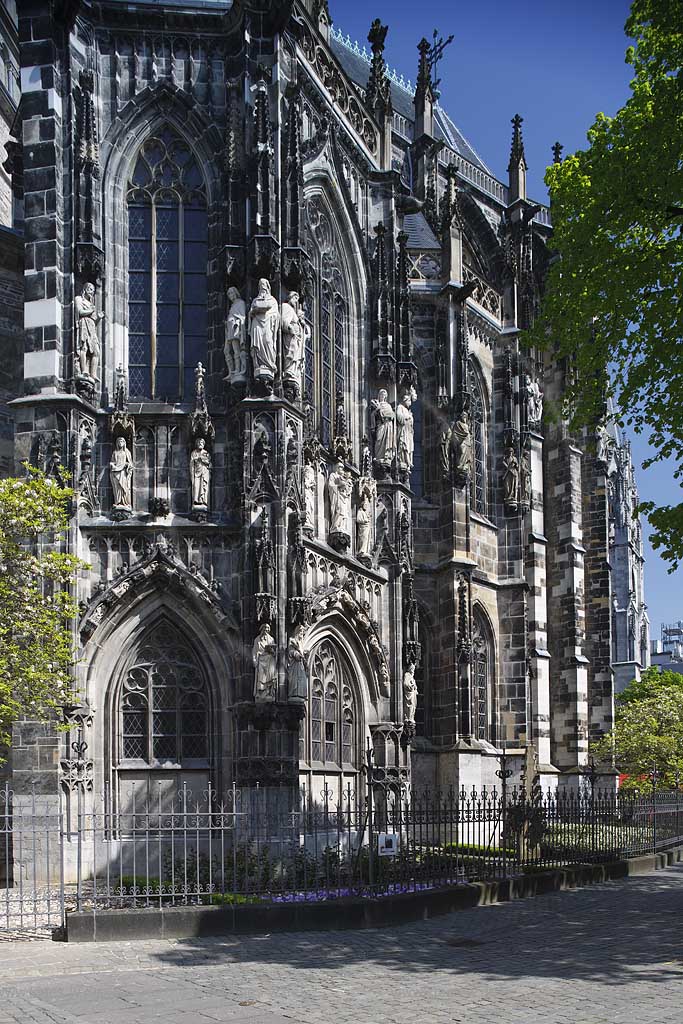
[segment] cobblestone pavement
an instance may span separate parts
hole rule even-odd
[[[234,1024],[447,1024],[667,1024],[680,1021],[683,1013],[683,865],[648,876],[449,915],[437,920],[379,931],[282,934],[240,938],[152,941],[83,945],[32,942],[7,943],[0,950],[0,1024],[200,1024],[227,1022]]]

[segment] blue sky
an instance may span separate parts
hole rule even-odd
[[[356,0],[329,0],[335,26],[364,44],[372,18],[379,17],[389,28],[385,55],[390,66],[414,81],[417,65],[417,43],[423,34],[431,39],[433,29],[455,36],[439,68],[442,104],[494,174],[505,180],[511,134],[510,118],[517,112],[522,114],[530,196],[544,201],[548,198],[543,179],[546,164],[551,160],[551,145],[558,139],[565,147],[565,154],[586,145],[586,132],[599,110],[612,115],[627,98],[631,70],[623,60],[628,41],[623,30],[630,5],[624,0],[521,0],[514,4],[497,0],[472,5],[452,0],[373,0],[370,4]],[[654,637],[659,637],[661,623],[683,618],[683,568],[668,576],[665,563],[646,545],[646,595]],[[662,503],[678,503],[683,497],[669,465],[638,472],[640,496]],[[643,437],[631,437],[637,467],[650,453]]]

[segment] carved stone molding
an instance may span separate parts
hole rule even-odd
[[[131,601],[148,583],[155,582],[163,589],[172,589],[207,608],[224,628],[235,631],[237,624],[231,612],[224,606],[215,590],[201,574],[191,572],[177,557],[171,544],[163,548],[158,543],[148,551],[143,559],[130,566],[123,565],[117,579],[99,591],[83,610],[79,624],[79,630],[82,642],[86,642],[117,604]]]

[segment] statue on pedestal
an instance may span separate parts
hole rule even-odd
[[[388,393],[386,389],[380,389],[377,398],[371,401],[371,406],[374,422],[374,464],[385,475],[389,474],[396,455],[396,415],[388,399]]]
[[[288,300],[282,303],[281,316],[281,321],[283,348],[283,380],[291,382],[300,390],[302,382],[304,351],[304,344],[309,330],[305,320],[304,313],[299,304],[299,294],[295,291],[291,291]]]
[[[471,473],[473,464],[473,442],[468,411],[463,409],[451,430],[451,438],[455,455],[454,470],[460,475],[465,478]]]
[[[405,668],[403,679],[404,720],[409,723],[414,724],[417,707],[418,697],[418,688],[415,679],[416,663],[412,660]]]
[[[227,297],[230,304],[227,317],[224,353],[230,383],[238,383],[246,380],[247,370],[246,323],[247,314],[246,304],[236,287],[230,287],[227,293]]]
[[[115,511],[132,512],[132,487],[133,461],[124,436],[118,436],[115,442],[110,468],[110,478],[112,489],[112,504]]]
[[[372,505],[376,492],[376,484],[373,478],[367,477],[362,477],[358,480],[357,489],[359,503],[356,512],[356,558],[366,565],[370,565],[372,558],[373,522]]]
[[[277,685],[276,652],[276,645],[268,623],[264,623],[260,628],[253,645],[252,654],[252,659],[255,670],[254,689],[254,697],[257,702],[268,702],[275,701]]]
[[[327,483],[330,515],[329,526],[329,539],[332,546],[339,550],[347,550],[351,540],[351,504],[352,482],[350,477],[345,470],[342,462],[336,462]]]
[[[540,389],[538,382],[532,379],[529,374],[525,374],[525,395],[527,419],[529,427],[535,427],[541,424],[543,412],[543,393]]]
[[[308,681],[307,660],[304,647],[305,626],[298,625],[289,640],[287,651],[287,692],[289,701],[295,703],[306,702],[308,695]]]
[[[399,470],[404,476],[409,477],[413,467],[414,453],[414,419],[411,409],[411,405],[417,398],[416,390],[412,387],[404,392],[396,409],[397,435],[397,459]]]
[[[251,354],[254,376],[254,380],[271,384],[277,371],[277,334],[280,316],[277,302],[271,293],[271,287],[268,279],[262,278],[259,282],[259,287],[257,295],[252,302],[249,313],[250,327]]]
[[[192,490],[192,501],[193,509],[207,509],[209,502],[211,467],[211,458],[207,449],[204,437],[198,437],[195,443],[195,447],[190,457],[190,474]]]
[[[504,501],[506,505],[512,508],[516,508],[518,501],[520,468],[518,459],[513,448],[509,445],[505,450],[503,461],[503,479]]]
[[[87,282],[83,287],[81,294],[76,296],[74,300],[76,323],[76,342],[77,370],[80,375],[94,381],[98,379],[99,363],[101,350],[97,332],[97,324],[104,319],[104,313],[98,312],[95,305],[95,287],[91,282]]]

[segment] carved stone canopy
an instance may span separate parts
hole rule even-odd
[[[218,596],[211,588],[210,583],[197,573],[192,573],[169,549],[157,544],[142,559],[123,571],[111,584],[97,593],[84,609],[79,624],[79,631],[83,644],[89,639],[98,627],[117,605],[134,603],[147,586],[154,584],[165,590],[171,589],[181,594],[193,603],[198,604],[210,611],[221,626],[228,630],[237,631],[238,626],[231,612],[226,609]]]

